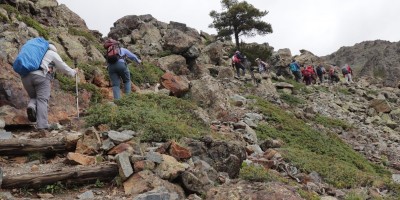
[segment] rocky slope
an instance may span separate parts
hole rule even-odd
[[[2,175],[2,198],[46,198],[73,199],[77,198],[112,199],[222,199],[310,199],[343,199],[350,194],[363,198],[391,198],[398,194],[394,186],[385,183],[399,181],[400,158],[399,131],[399,89],[386,87],[361,79],[354,85],[324,83],[307,87],[275,74],[275,70],[289,76],[286,66],[293,57],[288,49],[277,50],[271,60],[274,69],[268,74],[256,74],[257,84],[249,75],[236,79],[229,62],[229,53],[233,47],[232,42],[218,41],[215,37],[177,22],[163,23],[149,15],[123,17],[115,22],[108,36],[118,39],[124,46],[141,56],[148,66],[154,66],[163,72],[159,83],[144,82],[133,88],[142,95],[154,95],[168,101],[169,95],[183,98],[195,104],[196,109],[186,109],[210,129],[205,137],[189,137],[159,142],[143,140],[139,130],[111,130],[112,123],[105,122],[94,127],[86,128],[72,118],[76,114],[74,93],[65,89],[66,83],[60,79],[54,80],[50,109],[51,121],[63,124],[50,133],[38,133],[28,129],[21,129],[20,125],[29,125],[25,115],[27,97],[17,75],[13,72],[11,64],[22,44],[31,37],[44,36],[55,43],[64,59],[72,66],[76,62],[81,71],[80,106],[85,114],[98,89],[107,101],[111,100],[110,90],[104,69],[100,35],[95,31],[88,30],[83,20],[63,5],[58,5],[55,0],[23,1],[5,0],[0,5],[1,22],[0,41],[0,148]],[[347,54],[342,57],[319,58],[304,49],[295,59],[303,64],[328,63],[333,60],[347,62]],[[132,109],[122,101],[103,105],[112,108],[110,112],[121,112]],[[337,178],[333,172],[336,168],[349,170],[348,174],[337,171]],[[80,190],[66,190],[66,186],[75,185]],[[306,155],[322,160],[314,165],[315,160],[308,160]],[[37,190],[25,189],[32,185],[40,186]],[[345,179],[353,175],[365,180]],[[36,152],[45,153],[46,157],[34,156]],[[392,180],[381,180],[376,174]],[[108,113],[101,113],[98,118],[105,117]],[[333,152],[324,145],[341,152]],[[319,146],[314,141],[326,142]],[[293,154],[305,156],[289,157]],[[354,59],[359,63],[366,60]],[[374,56],[372,49],[368,55]],[[343,168],[342,164],[351,166]]]
[[[380,40],[376,40],[374,41],[367,41],[356,44],[350,47],[343,47],[338,50],[330,55],[323,57],[324,59],[333,64],[337,64],[338,66],[342,66],[347,63],[354,67],[358,71],[357,75],[378,78],[380,78],[382,83],[386,86],[393,87],[398,87],[399,78],[399,71],[400,61],[398,57],[398,53],[400,52],[400,42],[392,42]]]

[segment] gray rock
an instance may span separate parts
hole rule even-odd
[[[119,132],[111,130],[112,131],[108,131],[108,136],[115,144],[119,144],[129,140],[133,138],[133,136],[129,134],[131,133],[129,132]]]
[[[177,200],[179,199],[179,195],[176,193],[171,193],[164,187],[159,187],[150,191],[139,195],[132,199],[135,200]]]
[[[235,94],[235,95],[230,97],[231,101],[233,101],[233,104],[236,106],[242,106],[246,104],[246,98],[242,96]]]
[[[145,160],[145,157],[140,155],[132,155],[130,158],[131,163],[134,163],[140,161]]]
[[[115,145],[109,137],[108,139],[104,140],[102,144],[101,149],[105,151],[108,151],[115,146]]]
[[[115,159],[116,159],[119,169],[119,174],[123,180],[125,180],[130,177],[129,176],[133,174],[133,170],[132,166],[130,162],[129,156],[130,156],[128,152],[124,151],[126,152],[119,153],[121,154],[116,155]]]
[[[398,184],[400,184],[400,174],[393,174],[392,177],[393,181]]]
[[[0,130],[0,140],[3,140],[12,139],[13,136],[11,132],[8,132],[4,130]]]
[[[92,190],[88,190],[90,191],[87,191],[79,195],[78,194],[78,199],[92,199],[94,198],[94,194]]]
[[[192,167],[185,171],[182,175],[182,181],[184,188],[185,188],[190,191],[193,192],[200,194],[205,194],[208,190],[214,186],[214,182],[215,182],[218,176],[218,172],[207,163],[201,160],[198,160],[194,162],[194,167]]]
[[[0,192],[0,199],[3,200],[14,200],[15,199],[13,195],[9,192]]]
[[[146,155],[146,160],[150,160],[151,161],[159,164],[163,162],[163,158],[161,154],[156,152],[148,152]]]
[[[5,125],[5,121],[4,120],[0,118],[0,130],[3,129],[4,129]]]
[[[246,141],[250,144],[257,144],[258,141],[256,133],[251,127],[247,125],[244,131],[243,136]]]

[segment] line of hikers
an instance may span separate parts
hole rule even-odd
[[[339,74],[339,67],[335,65],[334,64],[329,66],[329,70],[327,74],[325,67],[323,67],[321,63],[316,67],[313,65],[301,66],[295,61],[297,60],[292,60],[292,61],[289,65],[290,70],[295,78],[296,82],[304,82],[306,85],[315,84],[317,83],[317,79],[318,77],[320,83],[323,83],[326,78],[327,77],[330,82],[331,83],[338,82],[340,81]],[[346,64],[340,68],[341,72],[345,79],[346,83],[352,83],[353,70],[351,68],[348,64]]]
[[[352,83],[353,69],[347,64],[340,68],[334,64],[329,66],[328,72],[322,64],[320,64],[315,67],[314,65],[301,66],[296,60],[291,60],[293,61],[289,64],[289,68],[297,82],[303,82],[307,85],[316,84],[318,78],[320,83],[322,83],[327,79],[331,83],[338,82],[340,81],[339,74],[339,69],[343,75],[345,79],[346,83]],[[232,57],[232,66],[236,71],[236,77],[244,76],[246,72],[247,68],[253,78],[254,76],[253,72],[254,68],[250,67],[251,63],[247,60],[246,56],[243,56],[240,51],[236,51]],[[261,74],[269,72],[270,66],[267,62],[260,60],[258,57],[255,61],[257,64],[258,72]],[[242,71],[242,73],[239,72]]]
[[[242,76],[244,76],[246,72],[246,68],[249,70],[252,77],[254,76],[253,68],[249,67],[251,66],[251,63],[247,60],[246,56],[243,56],[240,51],[236,51],[232,57],[231,59],[232,61],[232,66],[235,70],[236,68],[236,76],[240,78],[240,74],[242,74]],[[270,65],[266,62],[261,60],[260,58],[256,58],[255,61],[257,64],[257,71],[261,74],[270,72],[269,71]],[[239,71],[242,70],[242,73]]]

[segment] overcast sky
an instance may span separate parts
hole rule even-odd
[[[350,46],[363,41],[380,39],[395,42],[400,41],[400,1],[396,0],[247,0],[247,2],[262,10],[270,11],[262,20],[271,24],[274,32],[265,36],[251,38],[241,37],[246,42],[268,43],[276,49],[289,48],[293,55],[299,54],[300,49],[308,50],[319,56],[327,55],[336,51],[343,46]],[[61,4],[65,4],[73,11],[83,18],[90,29],[99,30],[105,37],[115,21],[127,15],[137,15],[150,14],[158,20],[168,23],[172,21],[184,23],[188,26],[208,33],[215,34],[215,30],[207,27],[213,21],[209,14],[211,10],[221,11],[221,5],[219,0],[102,0],[56,0]]]

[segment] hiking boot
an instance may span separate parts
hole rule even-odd
[[[36,122],[36,110],[32,107],[28,107],[27,110],[28,120],[31,122]]]

